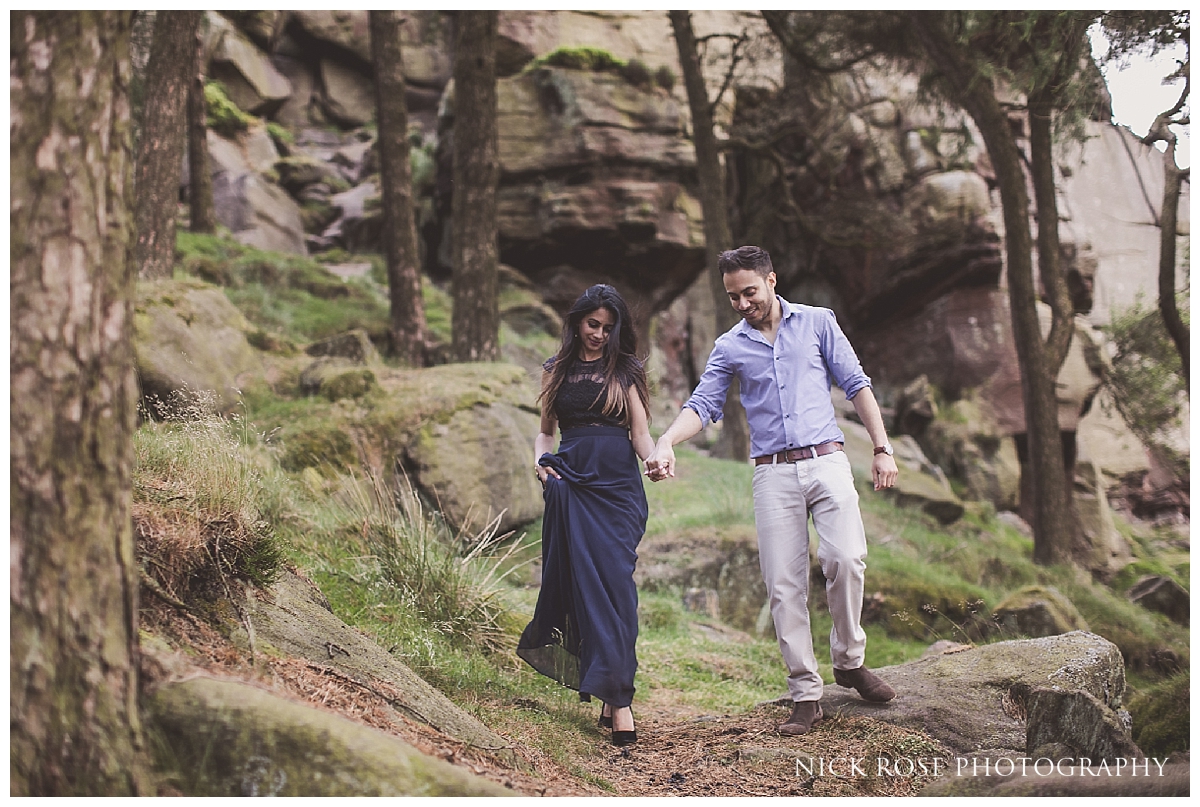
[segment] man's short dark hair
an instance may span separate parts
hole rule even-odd
[[[766,250],[756,246],[746,245],[733,250],[728,250],[721,253],[718,260],[718,267],[722,275],[746,269],[752,270],[764,278],[773,271],[773,267],[770,256]]]

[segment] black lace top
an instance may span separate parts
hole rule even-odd
[[[561,430],[589,426],[606,426],[625,427],[620,418],[603,414],[604,406],[602,360],[585,361],[575,358],[558,392],[554,403],[554,411]],[[550,358],[542,367],[547,371],[552,371],[555,358]]]

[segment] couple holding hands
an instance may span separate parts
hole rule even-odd
[[[855,488],[830,397],[831,381],[845,392],[875,445],[871,476],[876,491],[893,486],[898,472],[871,384],[831,310],[790,303],[775,293],[776,277],[767,251],[750,245],[721,253],[719,265],[728,298],[743,320],[717,339],[699,383],[674,422],[655,443],[648,430],[649,391],[626,304],[612,286],[592,285],[569,310],[559,351],[544,364],[540,431],[534,442],[535,471],[544,488],[542,587],[533,617],[516,650],[534,669],[603,704],[598,724],[611,728],[614,746],[637,742],[631,706],[636,666],[637,595],[633,574],[648,512],[638,459],[645,462],[645,475],[656,482],[675,476],[675,446],[720,418],[730,381],[737,376],[747,417],[754,465],[753,492],[760,563],[794,706],[780,733],[802,735],[821,719],[822,682],[814,653],[808,610],[809,565],[807,519],[811,514],[819,539],[818,558],[824,575],[833,623],[830,642],[835,681],[870,701],[885,702],[896,696],[891,687],[864,666],[865,636],[860,624],[867,546]],[[556,426],[562,433],[557,453],[553,453]]]

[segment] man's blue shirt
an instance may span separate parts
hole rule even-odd
[[[743,320],[717,339],[699,383],[684,406],[696,412],[704,426],[721,419],[724,401],[733,375],[739,379],[741,400],[747,414],[751,443],[751,456],[758,457],[789,449],[846,439],[837,424],[830,395],[831,383],[836,383],[850,400],[871,382],[830,309],[790,303],[779,296],[782,314],[774,346]]]

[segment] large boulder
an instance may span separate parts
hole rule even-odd
[[[349,128],[361,126],[374,118],[376,113],[374,86],[370,77],[331,59],[322,59],[320,63],[320,78],[322,90],[319,98],[326,115],[336,123]]]
[[[1118,647],[1103,638],[1080,630],[1065,634],[1042,638],[1008,641],[962,650],[957,649],[877,671],[899,694],[888,704],[867,703],[853,691],[836,685],[826,685],[822,705],[826,714],[843,713],[869,716],[879,720],[922,731],[943,743],[954,754],[999,750],[1023,753],[1026,748],[1026,715],[1028,698],[1036,688],[1086,693],[1112,713],[1119,709],[1125,689],[1124,665]]]
[[[1088,630],[1088,625],[1073,603],[1053,587],[1027,586],[1009,594],[992,610],[998,626],[1010,633],[1031,637],[1052,636],[1078,630]]]
[[[268,151],[269,138],[263,139],[264,128],[257,126],[251,131],[232,141],[209,130],[208,137],[210,167],[213,179],[214,206],[218,222],[229,229],[238,241],[261,249],[296,254],[306,254],[303,224],[299,206],[282,188],[267,179],[262,173],[273,167],[279,156],[272,148]]]
[[[249,344],[246,335],[254,330],[220,289],[197,281],[158,280],[139,282],[135,316],[135,346],[141,391],[152,415],[158,415],[157,405],[191,405],[210,396],[217,412],[228,413],[239,403],[241,386],[263,370],[259,355]]]
[[[289,470],[346,471],[365,465],[387,483],[406,484],[395,479],[399,473],[439,508],[454,528],[481,530],[494,517],[501,532],[534,521],[542,512],[542,493],[533,473],[532,446],[539,427],[538,386],[541,371],[501,362],[448,364],[422,369],[397,368],[361,363],[335,356],[321,356],[305,372],[306,390],[338,402],[328,409],[317,405],[311,418],[300,417],[285,424],[279,434],[283,463]]]
[[[1148,575],[1138,580],[1125,594],[1133,602],[1137,603],[1148,609],[1162,613],[1175,622],[1187,626],[1190,621],[1190,593],[1172,579],[1157,575]]]
[[[237,681],[199,675],[161,686],[145,698],[146,722],[158,742],[165,768],[171,770],[188,796],[453,796],[468,797],[508,795],[506,788],[422,753],[401,740],[337,715],[289,700],[261,688]]]
[[[225,18],[213,12],[208,12],[208,44],[209,62],[207,77],[222,83],[230,100],[242,109],[257,115],[270,115],[280,108],[292,93],[292,87],[287,78],[275,68],[269,56]]]
[[[533,473],[531,448],[540,420],[533,407],[497,401],[488,405],[474,406],[456,411],[445,422],[435,421],[424,426],[410,445],[407,454],[415,468],[417,482],[423,489],[435,491],[442,512],[452,523],[475,533],[497,518],[500,533],[536,519],[543,509],[540,487]]]

